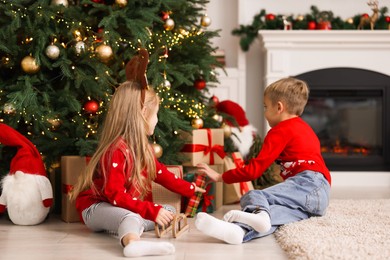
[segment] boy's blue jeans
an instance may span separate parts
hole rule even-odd
[[[267,233],[260,233],[256,231],[251,227],[243,223],[233,222],[247,231],[242,242],[247,242],[253,239],[262,237],[271,234],[276,230],[278,226],[306,219],[312,216],[321,216],[325,214],[329,201],[330,186],[328,182],[321,173],[310,171],[305,171],[293,177],[288,178],[283,182],[262,190],[251,190],[242,197],[240,202],[242,211],[248,212],[252,212],[259,209],[265,210],[269,213],[272,227]]]

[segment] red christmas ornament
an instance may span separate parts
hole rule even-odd
[[[328,21],[323,21],[318,23],[317,22],[317,27],[315,27],[319,30],[331,30],[332,27],[330,22]]]
[[[169,17],[170,19],[170,13],[168,12],[162,11],[160,15],[161,19],[164,21],[166,21]]]
[[[315,21],[309,21],[307,25],[307,29],[310,30],[315,30],[317,26]]]
[[[370,16],[366,13],[365,13],[361,15],[361,17],[366,18],[368,18]]]
[[[265,16],[266,20],[271,21],[275,20],[275,15],[271,13],[269,14],[268,14]]]
[[[218,105],[219,103],[219,98],[217,96],[213,95],[210,99],[209,101],[211,105],[212,106],[214,107]]]
[[[103,28],[99,28],[97,32],[98,35],[96,39],[96,42],[102,42],[102,38],[104,38],[102,36],[104,32],[104,29]]]
[[[99,108],[99,103],[96,101],[94,100],[90,100],[86,102],[83,107],[84,111],[87,113],[93,114],[97,113],[97,112]]]
[[[385,19],[386,22],[389,23],[390,23],[390,16],[386,16]]]
[[[195,79],[194,86],[195,88],[199,90],[201,90],[205,88],[206,86],[206,81],[203,79],[197,79],[196,81]]]

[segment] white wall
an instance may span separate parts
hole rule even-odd
[[[241,51],[238,37],[230,34],[232,30],[239,27],[240,24],[246,25],[251,24],[254,16],[259,13],[261,9],[265,9],[267,13],[282,14],[298,16],[298,15],[310,13],[310,8],[313,4],[318,7],[320,11],[332,11],[335,17],[339,16],[344,19],[363,13],[367,13],[372,14],[366,0],[281,0],[210,0],[207,11],[212,20],[211,29],[221,29],[220,38],[214,40],[213,43],[220,48],[225,50],[226,54],[227,67],[238,67],[245,71],[246,77],[245,83],[246,87],[246,103],[245,107],[248,118],[253,125],[259,129],[262,129],[263,106],[261,86],[263,72],[260,47],[256,41],[252,45],[249,51],[245,53]],[[390,0],[379,0],[379,7],[387,6],[390,10]]]

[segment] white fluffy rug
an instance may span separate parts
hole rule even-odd
[[[298,222],[285,225],[279,228],[275,233],[276,238],[280,245],[287,253],[290,259],[365,259],[390,259],[390,200],[385,199],[375,200],[339,200],[333,199],[330,204],[325,217],[315,217]]]

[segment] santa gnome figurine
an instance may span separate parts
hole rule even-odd
[[[0,123],[0,143],[5,146],[17,147],[17,152],[11,161],[9,174],[3,178],[1,182],[2,192],[0,199],[0,213],[4,213],[7,210],[9,217],[14,224],[21,225],[34,225],[39,224],[44,221],[48,214],[53,201],[53,193],[51,184],[46,175],[46,171],[41,156],[36,148],[28,139],[12,128],[7,125]]]
[[[226,100],[218,103],[217,102],[216,109],[218,112],[223,113],[229,116],[237,122],[232,122],[233,120],[229,121],[229,119],[225,119],[225,121],[231,128],[232,133],[231,138],[235,147],[241,154],[245,159],[250,151],[250,149],[254,141],[254,138],[257,132],[257,130],[254,126],[250,124],[246,116],[244,109],[238,104],[230,100]]]

